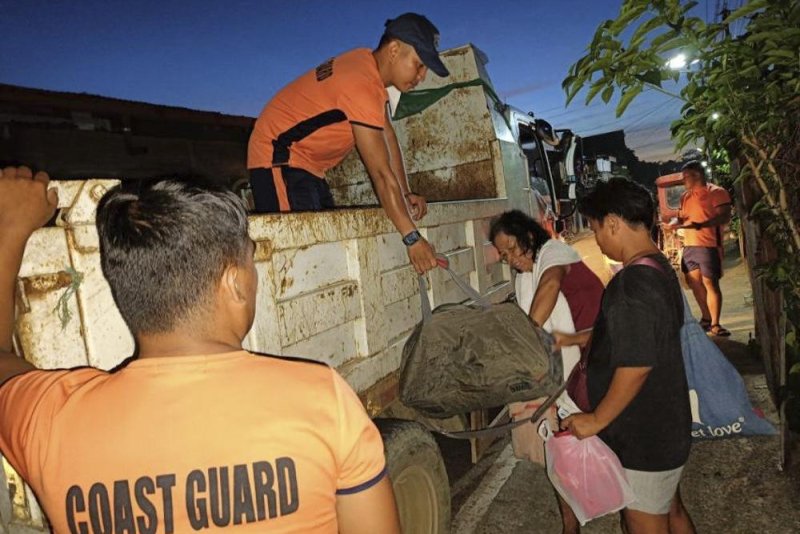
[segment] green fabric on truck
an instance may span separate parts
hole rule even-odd
[[[393,115],[393,120],[400,120],[419,113],[431,106],[446,96],[451,92],[456,89],[468,87],[483,87],[486,93],[498,106],[503,106],[503,103],[490,85],[480,78],[468,81],[452,83],[438,88],[418,90],[402,93],[396,109]],[[503,114],[504,119],[508,122]]]

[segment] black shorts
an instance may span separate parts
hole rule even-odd
[[[334,208],[335,204],[327,181],[302,169],[284,166],[278,168],[263,168],[249,169],[250,181],[256,212],[264,213],[296,211],[315,211]],[[280,190],[283,183],[283,191]]]
[[[687,273],[699,269],[704,278],[719,280],[722,276],[721,261],[719,251],[716,247],[708,247],[688,246],[683,249],[681,265],[682,272]]]

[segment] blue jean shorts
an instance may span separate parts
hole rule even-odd
[[[722,269],[719,251],[716,247],[709,247],[687,246],[683,250],[681,265],[682,272],[687,273],[699,269],[704,278],[719,280],[722,276]]]

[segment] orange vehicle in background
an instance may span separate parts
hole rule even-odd
[[[681,254],[683,246],[683,230],[664,232],[662,226],[670,223],[672,219],[677,219],[680,209],[681,197],[685,191],[681,171],[659,177],[655,182],[657,189],[658,215],[658,237],[657,242],[659,247],[675,268],[680,268]]]
[[[675,269],[680,271],[681,258],[683,243],[683,230],[669,231],[664,231],[663,227],[678,217],[682,196],[685,191],[681,172],[678,172],[658,177],[655,182],[657,190],[657,220],[652,233],[653,239]],[[622,268],[622,264],[606,257],[605,260],[611,277]]]

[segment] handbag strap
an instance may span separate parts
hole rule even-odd
[[[422,317],[423,323],[428,323],[432,318],[432,311],[430,301],[428,296],[427,287],[424,276],[420,275],[418,279]]]
[[[567,387],[567,383],[565,381],[557,390],[546,399],[532,415],[531,417],[511,422],[501,425],[487,427],[482,429],[466,431],[454,432],[443,431],[439,429],[428,428],[432,431],[453,439],[465,439],[495,437],[506,433],[516,428],[526,424],[535,424],[557,400]]]
[[[667,274],[662,264],[651,257],[645,256],[646,257],[639,258],[630,263],[629,266],[636,265],[645,265],[657,270],[666,276]],[[692,311],[684,291],[680,291],[681,296],[684,307],[684,323],[689,322],[694,322],[693,312]]]
[[[630,263],[628,266],[639,265],[646,265],[650,267],[654,268],[659,271],[663,274],[666,274],[664,269],[662,265],[656,260],[649,256],[644,256],[637,259]]]
[[[447,272],[451,279],[461,291],[465,295],[475,304],[486,310],[490,308],[491,304],[487,298],[483,296],[454,272],[453,270],[449,268],[447,258],[443,255],[436,255],[439,262],[439,267],[443,269]],[[429,322],[432,317],[432,308],[428,294],[426,281],[424,275],[419,275],[418,281],[420,296],[420,304],[422,313],[423,323]]]

